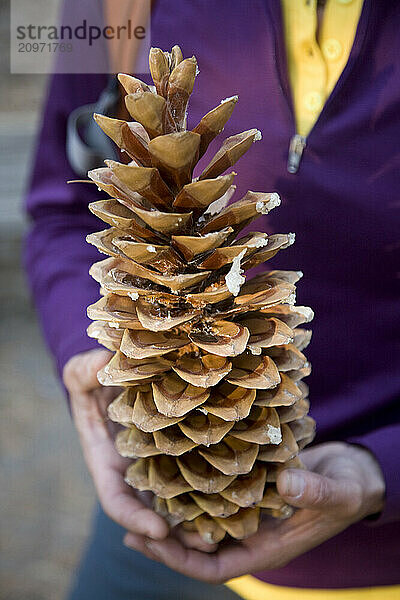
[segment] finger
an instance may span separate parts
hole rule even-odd
[[[153,553],[151,549],[152,540],[150,538],[129,532],[124,536],[123,543],[124,545],[132,549],[140,552],[145,555],[152,560],[160,562],[160,556]],[[171,537],[175,537],[176,530]],[[181,539],[183,546],[185,546],[185,544]],[[191,542],[190,538],[189,537],[187,541]],[[206,545],[204,541],[202,545]],[[201,548],[197,548],[197,549],[201,551]],[[212,545],[217,547],[216,544]]]
[[[127,530],[156,539],[163,539],[168,535],[169,529],[165,520],[137,499],[131,489],[124,481],[124,473],[127,466],[127,461],[119,457],[110,438],[100,431],[100,424],[98,424],[99,431],[97,435],[94,427],[91,428],[89,445],[84,437],[87,432],[83,431],[83,445],[86,461],[91,472],[100,502],[106,513],[114,520]]]
[[[187,576],[211,583],[222,583],[235,577],[265,569],[274,569],[282,567],[300,553],[296,547],[296,541],[291,534],[289,523],[293,518],[276,524],[262,522],[256,534],[240,542],[236,541],[225,542],[219,545],[219,550],[212,554],[207,554],[186,547],[171,536],[160,542],[140,539],[136,536],[127,535],[125,541],[126,545],[141,551],[148,557],[163,563],[175,570]],[[304,532],[304,522],[294,526]],[[301,516],[305,511],[299,511],[295,516]],[[281,532],[284,525],[285,535]],[[282,537],[286,540],[284,544]]]
[[[113,473],[109,472],[105,478],[108,488],[98,488],[95,480],[95,483],[100,501],[104,510],[109,517],[118,523],[127,530],[140,536],[146,536],[155,540],[163,539],[168,535],[169,531],[168,527],[165,521],[153,511],[145,506],[136,498],[131,490],[124,483],[121,475],[117,472]]]
[[[131,549],[139,552],[144,555],[148,558],[155,561],[160,562],[158,558],[154,555],[151,552],[147,545],[150,540],[147,537],[129,532],[123,537],[123,544],[127,547]]]
[[[164,539],[169,533],[168,525],[162,518],[136,498],[133,492],[124,481],[123,475],[126,465],[125,461],[121,460],[117,457],[108,458],[105,452],[97,452],[96,462],[91,464],[91,472],[101,505],[108,516],[129,531],[155,539]]]
[[[147,550],[153,558],[165,564],[172,569],[190,577],[211,583],[222,583],[234,577],[259,570],[268,562],[268,549],[261,537],[252,541],[246,540],[247,544],[232,542],[221,548],[216,552],[211,554],[202,552],[194,549],[187,548],[176,539],[171,536],[162,541],[147,540],[145,545]],[[129,536],[127,536],[127,544],[130,544]]]
[[[218,544],[210,544],[204,541],[198,533],[184,531],[182,528],[178,527],[171,532],[171,536],[179,540],[184,547],[198,550],[200,551],[209,553],[214,552],[218,549]],[[125,535],[124,544],[143,553],[149,553],[150,551],[146,545],[149,541],[149,539],[139,535],[133,534],[130,532]],[[155,559],[154,555],[152,558]]]
[[[340,512],[341,516],[350,515],[357,512],[361,503],[361,490],[358,483],[349,479],[336,480],[312,472],[294,469],[287,469],[280,474],[277,481],[278,492],[290,505],[301,508],[307,508],[313,510],[319,510]]]
[[[162,539],[168,535],[169,529],[165,520],[143,504],[134,494],[132,490],[124,481],[124,473],[130,461],[119,456],[115,449],[113,441],[110,436],[104,419],[98,410],[98,406],[93,393],[89,394],[71,395],[71,404],[74,414],[75,423],[79,434],[85,460],[93,479],[101,505],[108,516],[125,528],[133,532],[145,535],[155,539]],[[77,395],[80,399],[76,400]]]
[[[178,539],[185,547],[195,549],[204,552],[210,553],[215,552],[218,548],[218,544],[212,543],[211,544],[202,539],[202,537],[196,532],[186,531],[180,527],[178,527],[173,530],[172,535]]]
[[[218,544],[210,544],[204,541],[198,533],[185,531],[180,527],[176,527],[171,533],[171,537],[173,537],[180,541],[184,547],[198,550],[204,552],[210,553],[215,552],[218,548]],[[146,539],[142,536],[134,535],[136,534],[127,533],[124,540],[125,545],[134,548],[139,551],[145,553],[147,549],[143,546],[146,544]]]
[[[83,393],[88,392],[96,388],[100,387],[97,377],[97,372],[107,364],[113,354],[109,351],[104,349],[94,349],[87,352],[81,353],[76,355],[70,359],[64,368],[63,375],[64,384],[71,393],[79,392]]]
[[[211,555],[195,550],[186,548],[179,540],[170,536],[161,542],[147,539],[142,541],[135,536],[127,533],[124,542],[127,546],[132,548],[137,549],[153,560],[161,562],[176,571],[190,577],[213,583],[219,581],[219,574],[215,559],[215,555]]]

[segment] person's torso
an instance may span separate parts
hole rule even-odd
[[[282,198],[282,206],[263,222],[267,231],[296,232],[296,243],[273,261],[273,268],[303,270],[304,278],[298,285],[298,304],[311,305],[316,314],[312,327],[315,333],[307,354],[313,366],[313,373],[307,380],[310,386],[311,413],[317,422],[317,442],[358,435],[385,424],[390,413],[393,417],[399,386],[399,375],[396,363],[399,347],[399,321],[398,317],[400,204],[397,196],[399,187],[400,91],[399,43],[400,6],[388,0],[378,3],[365,0],[353,47],[346,67],[308,137],[298,172],[292,175],[286,170],[290,138],[296,133],[288,80],[280,3],[276,0],[170,2],[166,0],[157,0],[152,26],[152,44],[166,49],[179,42],[186,57],[196,53],[200,71],[190,105],[188,127],[195,126],[202,116],[227,96],[239,94],[239,101],[224,132],[226,136],[254,127],[262,131],[263,137],[234,168],[238,173],[236,199],[248,191],[277,191]],[[264,580],[283,585],[305,587],[354,587],[398,583],[399,545],[400,524],[388,525],[373,529],[360,523],[280,570],[260,575]],[[221,142],[217,138],[210,149],[215,151]],[[318,578],[311,577],[317,568]]]

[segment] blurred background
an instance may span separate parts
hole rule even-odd
[[[23,196],[28,183],[31,160],[41,116],[41,108],[46,89],[46,77],[41,75],[9,75],[9,0],[0,0],[0,279],[0,502],[0,600],[57,600],[63,598],[85,542],[95,494],[82,460],[76,435],[67,410],[66,402],[43,343],[21,265],[21,255],[23,240],[28,224],[23,213]]]

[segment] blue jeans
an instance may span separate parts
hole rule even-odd
[[[93,530],[70,594],[68,600],[240,600],[238,596],[226,587],[221,585],[212,585],[194,580],[177,573],[165,566],[150,560],[141,554],[127,548],[122,543],[124,530],[107,517],[102,510],[98,509],[95,514]]]

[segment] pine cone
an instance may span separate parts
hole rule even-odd
[[[186,110],[197,72],[196,58],[184,59],[177,45],[168,53],[154,47],[149,54],[154,88],[129,75],[118,76],[126,91],[126,106],[134,122],[93,115],[100,127],[132,159],[128,165],[108,160],[105,167],[89,172],[89,177],[112,198],[92,203],[89,210],[112,227],[91,235],[86,239],[109,257],[93,265],[91,274],[100,285],[102,298],[87,309],[93,321],[87,333],[116,354],[98,376],[103,385],[122,386],[124,390],[109,407],[109,418],[123,426],[115,441],[120,455],[136,459],[127,470],[126,481],[133,487],[154,492],[154,507],[173,526],[183,522],[187,529],[196,529],[207,542],[219,542],[227,534],[239,540],[257,532],[261,512],[280,518],[290,517],[291,509],[278,495],[275,483],[280,470],[290,467],[303,468],[297,452],[314,438],[314,422],[308,415],[308,388],[301,380],[310,373],[310,366],[301,350],[310,342],[311,332],[298,326],[313,319],[310,307],[295,307],[295,285],[302,273],[289,271],[269,271],[246,281],[243,272],[264,262],[294,242],[294,234],[252,233],[238,237],[243,228],[281,203],[276,193],[248,192],[240,201],[227,205],[235,190],[235,172],[224,174],[261,136],[256,128],[228,138],[198,178],[192,181],[193,168],[230,117],[238,98],[228,98],[204,116],[193,131],[186,130]]]

